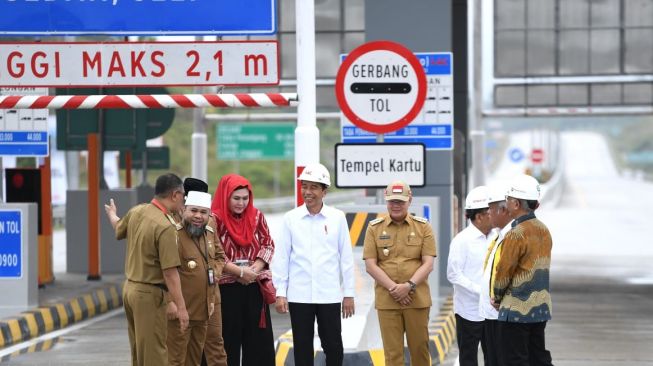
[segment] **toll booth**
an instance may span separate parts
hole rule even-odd
[[[3,295],[0,301],[0,319],[38,306],[38,270],[37,203],[7,203],[0,205],[0,291]]]
[[[115,233],[104,212],[104,205],[112,197],[118,209],[117,215],[121,217],[131,208],[139,203],[139,189],[116,189],[114,190],[103,190],[99,192],[100,224],[100,269],[102,274],[123,274],[124,272],[126,245],[125,241],[119,241],[115,239]],[[88,273],[89,268],[88,243],[88,207],[87,203],[88,191],[84,190],[68,190],[67,194],[66,207],[66,236],[67,248],[66,255],[67,259],[66,270],[70,273]]]

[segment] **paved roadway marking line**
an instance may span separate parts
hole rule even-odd
[[[370,357],[371,358],[374,365],[384,365],[385,362],[384,353],[382,349],[378,350],[371,350],[369,351]]]
[[[111,318],[124,312],[123,308],[112,310],[106,313],[87,320],[56,331],[51,332],[35,338],[14,345],[0,350],[0,359],[15,352],[19,352],[23,349],[34,346],[39,343],[59,337],[71,332],[79,330],[96,323]]]

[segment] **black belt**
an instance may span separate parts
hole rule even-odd
[[[156,287],[162,290],[167,292],[168,290],[167,286],[164,284],[155,284],[142,282],[130,280],[127,280],[130,282],[142,284],[149,285]]]

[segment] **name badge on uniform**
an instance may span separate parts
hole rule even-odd
[[[380,235],[379,238],[381,240],[387,240],[391,238],[391,236],[389,235],[383,234],[385,235]]]
[[[207,270],[208,284],[211,286],[215,285],[215,281],[214,270],[213,268],[210,268]]]

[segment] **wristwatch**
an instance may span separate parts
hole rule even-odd
[[[410,287],[410,291],[413,292],[416,290],[416,284],[410,280],[408,280],[407,283],[408,283]]]

